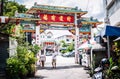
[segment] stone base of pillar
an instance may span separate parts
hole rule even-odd
[[[79,63],[78,58],[78,54],[75,54],[75,64],[78,64]]]

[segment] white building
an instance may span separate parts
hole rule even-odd
[[[61,36],[60,36],[56,38],[55,37],[56,42],[59,46],[58,50],[65,49],[67,48],[65,46],[63,49],[62,45],[61,41],[62,41],[66,42],[64,43],[68,45],[69,44],[74,43],[75,37],[74,35],[63,35]]]
[[[104,2],[105,7],[106,11],[106,17],[105,21],[109,21],[110,25],[115,26],[120,26],[120,0],[103,0]],[[107,18],[108,16],[109,20]]]
[[[50,31],[46,31],[40,34],[40,42],[41,46],[45,48],[45,49],[49,51],[50,49],[50,51],[54,50],[55,45],[56,43],[53,33]]]
[[[75,38],[74,35],[64,35],[60,36],[56,38],[55,39],[57,43],[61,43],[59,42],[63,41],[67,44],[71,44],[69,43],[74,42]]]
[[[40,43],[42,47],[45,47],[47,49],[54,50],[54,46],[55,48],[57,44],[57,46],[62,44],[60,44],[61,42],[62,41],[63,41],[67,44],[69,44],[73,42],[74,42],[74,37],[75,39],[74,35],[70,34],[71,33],[66,34],[62,33],[64,34],[60,34],[58,31],[59,34],[56,34],[56,32],[52,30],[46,30],[46,31],[40,34],[40,39],[41,43]],[[65,30],[64,32],[66,32]],[[60,32],[61,32],[61,31],[60,30]],[[57,35],[57,36],[56,37],[56,35]],[[60,45],[60,47],[61,47],[61,46]]]

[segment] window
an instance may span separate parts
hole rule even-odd
[[[51,38],[51,36],[47,36],[47,38]]]
[[[66,39],[66,41],[69,41],[69,39]]]

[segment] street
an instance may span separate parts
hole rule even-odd
[[[83,69],[84,68],[79,65],[74,63],[74,57],[67,57],[57,56],[57,68],[55,69],[52,68],[51,61],[51,56],[47,56],[45,66],[45,68],[41,69],[43,68],[39,68],[36,73],[36,76],[39,77],[41,78],[39,79],[92,79],[88,76],[90,75],[86,73],[87,71]]]

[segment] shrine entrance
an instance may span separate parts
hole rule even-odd
[[[75,35],[75,63],[78,63],[78,56],[79,48],[78,50],[80,43],[81,45],[80,39],[81,41],[84,36],[86,39],[86,40],[90,39],[92,36],[91,28],[95,28],[98,25],[102,23],[97,20],[98,19],[94,19],[91,17],[92,18],[81,17],[86,14],[87,14],[87,11],[83,11],[77,7],[73,8],[69,7],[53,6],[45,5],[40,5],[36,3],[35,2],[34,6],[31,7],[26,13],[27,14],[20,13],[16,13],[16,23],[18,23],[22,25],[23,29],[24,33],[25,31],[26,36],[32,36],[28,38],[36,37],[35,38],[34,43],[38,45],[43,45],[43,47],[47,47],[44,45],[49,44],[47,45],[52,45],[54,48],[55,44],[57,46],[59,45],[57,45],[53,42],[44,42],[44,44],[41,44],[40,40],[41,40],[40,34],[46,30],[47,29],[48,29],[52,28],[57,29],[61,28],[69,30],[69,31]]]

